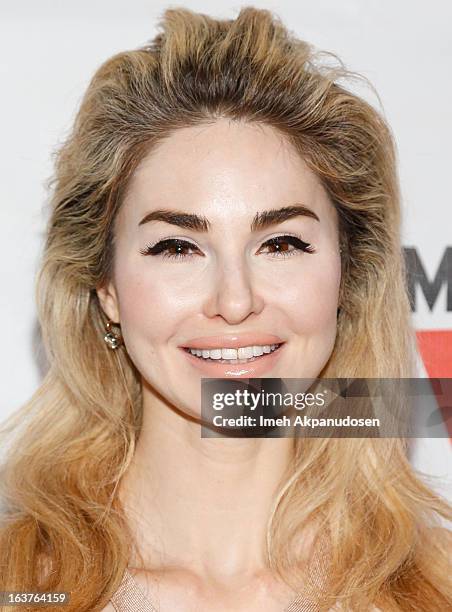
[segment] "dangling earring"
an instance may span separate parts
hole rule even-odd
[[[106,334],[104,335],[104,339],[108,347],[113,350],[118,348],[123,344],[123,340],[121,334],[115,333],[112,329],[112,325],[115,325],[119,327],[119,324],[114,324],[109,318],[105,326]]]

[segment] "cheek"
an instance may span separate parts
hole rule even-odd
[[[125,340],[128,345],[135,343],[141,338],[152,342],[169,337],[178,318],[178,314],[181,310],[181,305],[178,299],[178,288],[172,283],[168,283],[168,279],[160,279],[158,274],[132,273],[125,271],[117,274],[117,284],[119,308],[121,321],[121,326]]]
[[[285,309],[298,332],[318,332],[324,330],[326,334],[330,328],[336,328],[338,300],[341,276],[341,269],[340,260],[334,259],[317,260],[314,265],[305,265],[293,270],[290,279],[280,276],[279,286],[275,289],[280,297],[281,306]]]

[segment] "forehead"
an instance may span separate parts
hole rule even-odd
[[[277,204],[282,206],[297,202],[308,205],[325,214],[333,214],[328,197],[320,181],[284,136],[272,127],[260,124],[239,122],[226,119],[219,119],[211,123],[176,130],[149,153],[136,168],[128,187],[123,208],[123,214],[137,216],[155,208],[171,207],[190,212],[202,210],[209,218],[221,220],[231,216],[248,217],[258,210],[273,207]]]

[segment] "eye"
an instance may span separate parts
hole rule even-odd
[[[298,254],[302,251],[309,253],[314,253],[315,251],[311,244],[304,241],[299,237],[291,235],[282,235],[268,240],[263,244],[261,248],[266,246],[277,249],[276,251],[269,253],[272,257],[287,257]],[[288,246],[292,246],[293,248],[289,250]]]
[[[182,251],[185,249],[197,249],[197,247],[191,243],[187,241],[179,239],[165,239],[153,246],[147,245],[144,249],[140,249],[140,253],[144,255],[151,255],[153,256],[160,255],[167,258],[174,259],[182,259],[187,257],[191,257],[191,255],[184,254]]]

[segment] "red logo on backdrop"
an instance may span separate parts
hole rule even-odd
[[[419,350],[423,360],[429,378],[452,378],[452,330],[419,330],[416,332]],[[449,437],[452,443],[452,423],[446,419],[446,414],[449,414],[452,403],[452,397],[446,394],[442,395],[436,394],[438,405],[442,412],[448,429]]]

